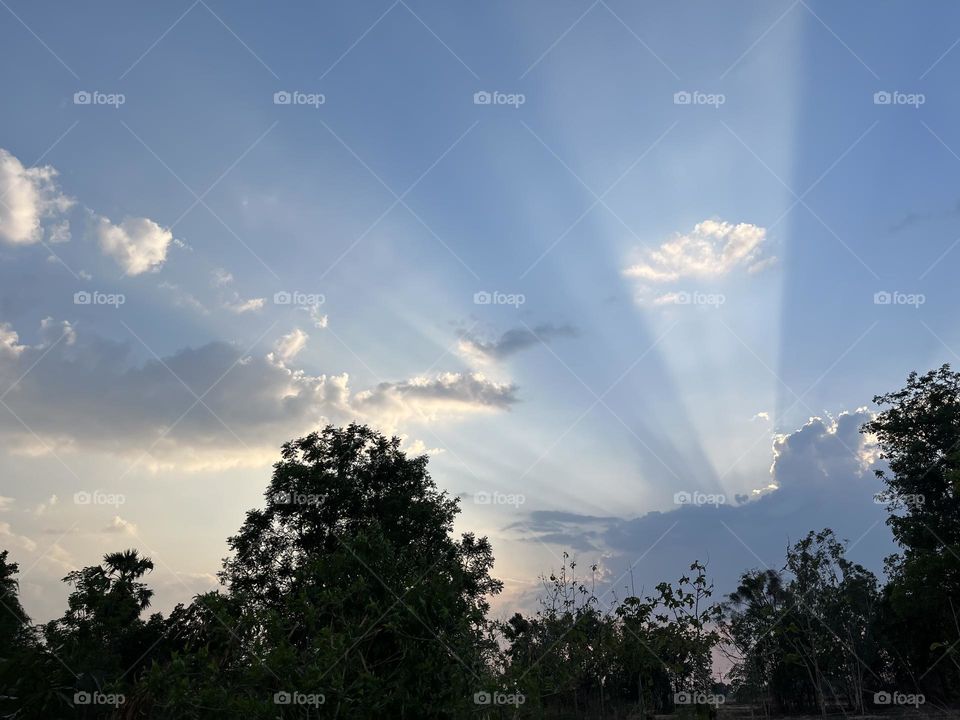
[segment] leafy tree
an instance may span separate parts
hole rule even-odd
[[[453,538],[453,522],[459,511],[458,500],[438,489],[426,470],[427,457],[407,457],[396,438],[390,439],[364,426],[332,427],[285,444],[266,494],[266,507],[249,511],[241,530],[228,541],[233,554],[225,560],[221,577],[225,591],[198,597],[190,608],[178,608],[172,617],[181,639],[168,665],[155,671],[149,700],[171,717],[218,717],[225,707],[249,717],[276,717],[280,711],[302,718],[310,711],[346,717],[369,717],[382,713],[396,717],[447,717],[473,708],[473,695],[487,686],[494,649],[487,632],[488,598],[503,586],[489,575],[494,560],[488,540],[467,533]],[[274,703],[275,693],[323,697],[323,707],[285,707]],[[176,682],[165,682],[171,672]]]
[[[887,502],[890,513],[887,521],[902,552],[887,559],[890,584],[885,588],[881,613],[884,650],[895,664],[892,681],[899,689],[914,688],[941,698],[960,698],[960,663],[954,652],[960,637],[960,519],[960,375],[946,365],[922,375],[911,373],[904,389],[875,397],[874,401],[884,409],[862,429],[876,437],[889,470],[877,471],[886,488],[880,497]]]

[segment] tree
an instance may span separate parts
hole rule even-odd
[[[876,437],[889,470],[876,471],[886,488],[880,497],[887,502],[890,515],[887,521],[902,552],[887,559],[890,582],[884,591],[882,607],[884,648],[895,664],[893,682],[899,689],[913,688],[944,699],[960,696],[960,664],[951,653],[960,639],[960,607],[955,599],[960,598],[960,375],[946,365],[922,375],[911,373],[904,389],[873,398],[884,409],[861,430]]]
[[[487,688],[494,649],[487,635],[488,598],[503,586],[489,575],[494,560],[489,542],[468,532],[455,539],[452,528],[460,502],[437,488],[427,471],[427,457],[406,457],[397,438],[388,438],[362,425],[330,427],[284,445],[266,494],[266,507],[249,511],[240,531],[228,541],[231,552],[220,575],[225,591],[198,597],[191,607],[174,611],[181,646],[174,648],[170,663],[155,673],[149,700],[172,717],[208,717],[227,710],[249,717],[277,717],[276,695],[311,697],[330,714],[345,717],[447,717],[473,709],[473,694]]]

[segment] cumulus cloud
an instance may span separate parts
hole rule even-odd
[[[132,276],[159,270],[166,260],[168,250],[173,238],[171,231],[146,218],[125,218],[118,226],[105,217],[98,217],[95,222],[94,232],[103,253],[113,258],[126,273]]]
[[[462,373],[448,372],[429,377],[417,377],[401,382],[384,382],[369,390],[357,393],[353,405],[365,414],[379,416],[387,427],[395,428],[397,423],[411,418],[429,420],[445,414],[458,415],[480,411],[506,410],[517,401],[516,388],[513,384],[492,382],[481,373]]]
[[[16,245],[28,245],[40,242],[43,237],[43,221],[57,216],[65,212],[74,204],[74,200],[61,193],[56,184],[57,171],[49,166],[29,168],[24,167],[20,160],[4,149],[0,148],[0,242]],[[54,242],[69,240],[69,225],[61,222],[55,228],[50,239]]]
[[[402,423],[423,423],[438,418],[506,410],[516,400],[514,386],[493,382],[478,374],[447,373],[382,384],[361,392],[352,392],[347,374],[317,375],[290,366],[306,340],[306,333],[297,330],[284,337],[270,354],[245,354],[233,344],[217,342],[179,351],[161,360],[138,361],[134,346],[80,333],[72,345],[64,341],[35,346],[24,344],[10,325],[0,325],[0,387],[8,387],[22,377],[3,400],[33,433],[29,433],[10,413],[0,413],[0,433],[9,449],[28,454],[42,454],[54,448],[58,455],[77,449],[140,458],[153,467],[175,466],[184,469],[222,468],[237,465],[261,465],[274,459],[280,443],[328,423],[366,422],[392,432]]]
[[[738,267],[759,268],[762,263],[769,263],[773,258],[763,259],[759,258],[766,240],[766,229],[747,223],[734,224],[716,220],[706,220],[696,225],[690,233],[677,234],[654,250],[648,251],[640,261],[624,270],[627,276],[655,283],[675,282],[682,279],[697,278],[714,278],[726,275]]]
[[[720,504],[682,505],[666,511],[652,511],[634,518],[604,517],[567,512],[537,511],[507,529],[531,543],[545,543],[578,551],[585,558],[607,557],[615,579],[633,565],[638,586],[675,578],[695,559],[706,561],[721,593],[730,592],[740,572],[753,567],[781,567],[786,548],[810,531],[828,527],[855,544],[850,556],[877,572],[882,570],[882,558],[894,549],[884,523],[885,511],[873,498],[882,487],[871,471],[878,460],[875,442],[858,431],[873,415],[864,408],[830,417],[814,417],[795,431],[776,436],[771,449],[773,461],[767,478],[757,480],[762,490],[750,501],[749,496],[727,497]]]
[[[222,304],[224,308],[236,314],[242,314],[261,310],[264,306],[265,302],[265,298],[256,298],[244,299],[240,297],[238,293],[233,293],[233,295]]]
[[[461,332],[458,348],[460,354],[470,360],[480,363],[504,359],[525,349],[563,337],[575,337],[578,331],[570,325],[557,326],[550,324],[542,324],[533,328],[525,327],[509,329],[496,339],[483,339],[470,332]]]
[[[135,535],[137,531],[137,526],[133,523],[124,519],[118,515],[115,515],[107,526],[101,532],[108,533],[117,533]]]
[[[283,336],[279,339],[275,345],[275,357],[283,363],[287,363],[291,360],[303,350],[309,337],[305,332],[299,329],[295,329],[290,333]]]

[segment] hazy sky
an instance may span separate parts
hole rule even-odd
[[[459,526],[490,535],[507,588],[497,612],[529,601],[538,576],[567,549],[585,566],[598,561],[607,583],[651,587],[702,558],[724,592],[743,568],[779,564],[788,541],[829,524],[851,541],[851,555],[877,570],[891,546],[871,471],[876,451],[858,432],[875,394],[901,387],[908,372],[957,361],[960,240],[959,6],[951,2],[623,2],[256,2],[56,3],[1,0],[0,10],[0,430],[0,542],[21,565],[24,605],[39,620],[63,611],[65,573],[129,545],[153,557],[159,609],[213,586],[227,538],[261,497],[280,443],[329,422],[362,421],[402,436],[411,452],[429,452],[437,484],[464,499]]]

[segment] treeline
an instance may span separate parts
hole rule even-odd
[[[879,472],[899,553],[887,559],[884,582],[845,556],[843,543],[828,529],[812,533],[788,549],[783,568],[747,570],[730,596],[715,599],[705,566],[695,561],[683,576],[642,597],[598,595],[595,567],[584,573],[571,559],[545,580],[539,611],[500,622],[489,619],[489,599],[503,588],[491,575],[494,554],[486,538],[452,533],[459,502],[437,488],[427,472],[427,458],[405,456],[398,442],[360,425],[325,429],[284,445],[261,509],[249,511],[219,572],[222,589],[202,594],[164,615],[148,614],[152,593],[145,581],[154,564],[133,549],[107,555],[101,563],[68,574],[71,590],[64,616],[43,625],[32,625],[19,600],[16,563],[0,552],[0,716],[11,718],[439,718],[484,717],[650,718],[669,711],[685,717],[713,717],[721,704],[749,704],[756,715],[858,713],[904,706],[950,707],[960,699],[960,377],[946,366],[925,375],[912,374],[903,390],[874,398],[883,410],[862,429],[876,438],[889,471]]]

